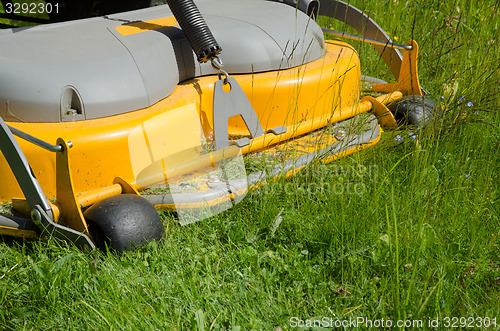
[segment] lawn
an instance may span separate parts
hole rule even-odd
[[[421,83],[430,96],[447,111],[437,125],[415,132],[404,130],[384,132],[380,143],[371,148],[329,164],[315,163],[293,177],[251,192],[237,207],[204,221],[181,227],[172,215],[163,213],[166,235],[164,241],[121,255],[97,251],[87,252],[55,239],[25,242],[5,238],[0,244],[0,329],[173,329],[272,330],[279,326],[284,330],[311,324],[326,326],[351,326],[386,328],[400,321],[407,326],[444,329],[471,326],[496,330],[500,324],[500,134],[499,126],[500,86],[500,4],[495,1],[359,1],[350,2],[365,10],[399,43],[414,38],[420,45],[419,74]],[[363,74],[390,79],[384,64],[370,47],[353,41],[362,57]],[[339,25],[323,19],[323,24],[340,29]]]

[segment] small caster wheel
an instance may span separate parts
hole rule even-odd
[[[136,195],[123,194],[104,199],[94,204],[84,212],[84,217],[89,225],[89,230],[97,247],[101,249],[105,249],[106,245],[118,252],[133,250],[142,246],[153,240],[159,240],[163,237],[164,229],[161,219],[157,211],[148,201],[141,197]]]
[[[432,99],[424,96],[411,95],[409,96],[405,96],[388,104],[387,106],[394,116],[398,124],[404,126],[409,126],[424,127],[436,118],[437,110],[435,103]]]

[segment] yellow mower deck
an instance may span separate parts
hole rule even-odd
[[[101,200],[121,193],[142,194],[155,194],[155,189],[169,185],[169,190],[189,178],[195,178],[201,184],[196,186],[196,192],[203,193],[211,188],[205,175],[228,154],[258,154],[272,156],[279,165],[303,159],[305,163],[273,172],[270,177],[293,175],[309,162],[309,156],[328,162],[377,143],[380,136],[378,125],[372,136],[351,146],[342,130],[337,130],[331,125],[370,112],[377,116],[379,124],[385,127],[396,126],[394,118],[385,105],[407,94],[421,94],[416,68],[417,44],[412,40],[413,50],[405,52],[398,83],[374,86],[374,90],[387,93],[377,98],[367,97],[360,100],[361,76],[359,57],[351,45],[338,41],[326,41],[326,54],[316,61],[290,69],[252,74],[233,75],[245,92],[266,134],[252,139],[240,149],[233,147],[220,151],[211,151],[214,134],[213,111],[213,91],[217,76],[199,77],[180,83],[171,95],[150,107],[124,114],[92,120],[56,123],[34,123],[6,122],[10,126],[50,143],[55,143],[64,147],[62,152],[54,153],[42,149],[22,139],[17,140],[46,196],[53,201],[52,210],[55,220],[77,231],[91,236],[81,210]],[[0,172],[4,179],[0,188],[0,202],[12,202],[14,209],[29,216],[30,209],[6,159],[0,156]],[[241,117],[233,117],[228,120],[228,135],[235,141],[243,137],[252,138]],[[0,226],[0,234],[12,235],[29,238],[36,237],[37,231]],[[233,201],[246,192],[234,191],[223,197],[208,202],[216,205],[222,202]],[[192,204],[154,203],[159,208],[197,208],[198,202]],[[256,187],[266,182],[257,178],[248,183],[250,187]],[[286,131],[276,133],[268,131],[279,126],[286,126]]]

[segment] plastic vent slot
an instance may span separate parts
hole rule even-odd
[[[71,86],[66,86],[63,90],[61,97],[61,121],[65,122],[68,121],[77,121],[85,119],[85,115],[83,103],[79,94],[75,88]]]

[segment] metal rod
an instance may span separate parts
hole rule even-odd
[[[13,173],[17,182],[29,204],[31,210],[36,209],[38,205],[41,209],[52,215],[51,207],[25,156],[13,134],[9,127],[8,127],[0,116],[0,150]]]
[[[35,137],[30,135],[11,126],[7,125],[7,126],[14,135],[19,137],[36,145],[49,151],[54,152],[61,152],[64,148],[60,145],[52,145]],[[72,147],[72,143],[68,142],[68,146]]]
[[[385,46],[391,48],[399,49],[404,50],[410,50],[410,52],[413,48],[412,46],[408,46],[399,44],[397,44],[390,42],[385,42],[383,41],[357,35],[330,29],[326,28],[322,28],[323,32],[328,34],[344,38],[366,42],[372,44],[381,46]]]

